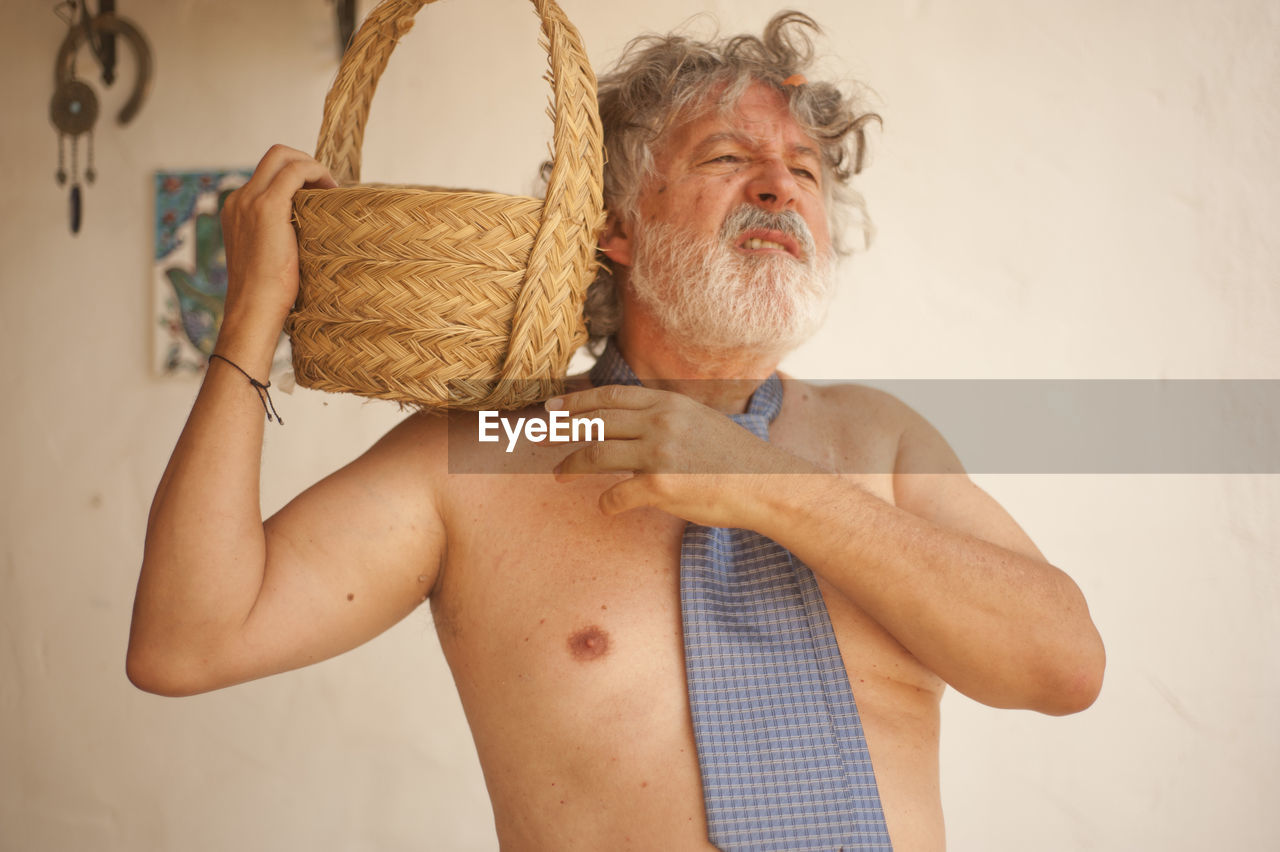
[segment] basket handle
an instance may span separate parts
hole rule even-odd
[[[558,378],[586,336],[581,307],[594,266],[596,237],[604,221],[602,197],[603,144],[596,94],[596,79],[577,31],[554,0],[530,0],[539,16],[549,57],[553,95],[553,161],[543,208],[542,224],[531,251],[525,282],[517,299],[508,352],[499,379],[507,381],[540,381],[542,398],[558,391]],[[345,54],[337,76],[327,96],[315,158],[327,167],[340,185],[359,181],[363,136],[375,87],[398,40],[411,28],[418,9],[434,0],[384,0],[368,14]],[[574,328],[572,335],[554,333],[555,328]]]
[[[315,158],[327,167],[339,185],[359,183],[363,137],[374,92],[391,54],[401,37],[411,29],[417,11],[430,0],[384,0],[369,13],[344,53],[338,73],[325,99]]]
[[[437,0],[382,0],[366,17],[344,54],[338,73],[325,99],[321,128],[318,136],[315,159],[327,167],[339,185],[359,183],[360,178],[363,138],[374,92],[391,55],[401,38],[412,28],[416,14],[424,6]],[[532,0],[548,42],[555,99],[555,142],[561,141],[560,125],[572,105],[561,103],[562,83],[577,78],[590,93],[591,111],[595,110],[595,77],[589,66],[572,62],[573,52],[585,56],[579,35],[553,0]],[[571,91],[581,89],[571,83]],[[567,42],[569,50],[560,49]]]

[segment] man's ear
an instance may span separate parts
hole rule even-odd
[[[600,237],[598,243],[599,249],[613,264],[629,268],[632,264],[632,243],[629,226],[616,213],[608,212],[605,228]]]

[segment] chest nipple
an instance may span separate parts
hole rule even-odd
[[[567,641],[567,647],[572,658],[580,662],[587,662],[604,656],[609,651],[609,638],[607,632],[595,625],[589,625],[570,635]]]

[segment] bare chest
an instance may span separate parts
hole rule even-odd
[[[492,668],[496,678],[514,678],[557,689],[579,680],[578,695],[588,695],[606,688],[613,678],[637,677],[649,668],[680,660],[678,569],[682,521],[652,509],[606,518],[597,507],[599,495],[615,478],[605,476],[561,485],[546,473],[472,479],[453,491],[458,516],[449,525],[449,546],[439,585],[433,597],[433,608],[446,652],[471,660],[473,676]]]
[[[464,702],[474,697],[477,706],[501,706],[510,701],[537,701],[536,708],[576,721],[599,726],[623,712],[642,718],[653,713],[653,698],[660,695],[683,715],[685,702],[679,587],[680,551],[685,521],[654,509],[639,509],[608,518],[598,508],[599,495],[618,479],[604,476],[559,484],[548,474],[473,477],[454,491],[454,518],[449,522],[448,555],[431,602],[442,644],[453,668]],[[881,686],[936,689],[936,679],[854,603],[818,578],[853,685],[874,701],[873,691]],[[884,499],[893,499],[888,477],[866,481]]]
[[[431,601],[437,629],[473,731],[501,833],[548,832],[561,823],[536,816],[561,813],[584,839],[590,826],[625,826],[629,837],[663,826],[703,849],[701,791],[686,694],[679,596],[680,547],[685,521],[655,509],[639,509],[608,518],[598,508],[599,495],[619,478],[602,476],[558,484],[549,472],[568,449],[538,448],[512,464],[509,473],[452,475],[443,512],[448,548]],[[936,714],[940,682],[858,607],[819,578],[876,762],[893,768],[881,780],[886,809],[896,810],[895,801],[915,801],[937,785],[917,781],[935,774]],[[830,469],[892,470],[893,444],[871,428],[862,432],[864,440],[849,442],[833,428],[823,434],[798,419],[788,426],[785,412],[775,427],[774,441]],[[881,474],[862,477],[858,483],[886,501],[893,501],[892,477]],[[673,836],[652,837],[651,848],[687,848]],[[544,848],[576,848],[568,839],[546,836]],[[593,848],[611,845],[602,834]]]

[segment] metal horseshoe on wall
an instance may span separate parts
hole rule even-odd
[[[132,91],[117,115],[117,123],[122,126],[130,122],[138,113],[149,90],[152,73],[152,56],[149,44],[135,25],[111,11],[104,11],[90,18],[86,11],[79,23],[72,23],[58,51],[54,72],[55,91],[50,103],[50,120],[59,132],[58,185],[66,185],[68,175],[64,166],[64,140],[70,137],[72,150],[70,209],[71,233],[78,233],[82,210],[81,191],[79,180],[78,139],[84,134],[87,138],[88,156],[84,179],[91,184],[96,176],[93,164],[93,129],[98,113],[98,100],[92,88],[75,76],[76,55],[83,43],[89,42],[98,57],[98,46],[104,36],[119,36],[127,42],[135,57],[136,75]]]
[[[59,50],[55,67],[55,88],[65,80],[74,79],[74,63],[77,52],[87,38],[104,34],[116,35],[123,38],[134,52],[137,74],[131,94],[117,115],[117,123],[123,126],[131,121],[140,109],[149,90],[152,73],[152,56],[149,44],[135,25],[111,12],[103,12],[87,20],[83,25],[70,28]]]

